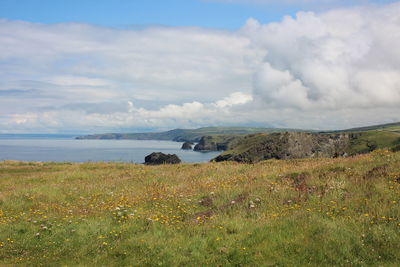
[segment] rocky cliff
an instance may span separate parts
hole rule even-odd
[[[302,158],[325,157],[337,157],[347,155],[354,140],[360,138],[362,134],[358,133],[340,133],[334,134],[312,133],[290,132],[284,133],[258,134],[245,136],[232,150],[224,152],[213,160],[218,161],[235,161],[240,162],[253,163],[269,159],[289,159]]]
[[[238,144],[244,137],[244,135],[210,135],[208,136],[203,136],[200,140],[199,142],[194,148],[195,151],[222,151],[229,150],[233,148],[238,145]]]

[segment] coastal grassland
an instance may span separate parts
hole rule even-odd
[[[271,160],[253,164],[241,164],[233,162],[153,166],[119,163],[30,163],[5,161],[0,163],[0,265],[12,266],[18,264],[28,266],[400,266],[400,154],[381,150],[372,153],[353,157],[331,159]]]
[[[400,144],[400,134],[395,132],[389,131],[381,131],[375,130],[377,131],[370,131],[364,132],[357,138],[350,141],[350,145],[347,152],[352,155],[360,153],[364,153],[372,151],[376,149],[380,149],[385,148],[395,150]]]

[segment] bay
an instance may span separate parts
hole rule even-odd
[[[179,142],[150,140],[75,140],[73,135],[48,135],[40,134],[28,135],[0,134],[0,160],[36,161],[49,162],[122,162],[143,163],[145,156],[153,152],[162,152],[168,154],[177,154],[180,159],[184,162],[191,163],[198,163],[207,162],[211,159],[217,156],[220,152],[201,152],[182,150],[180,149],[183,143]]]

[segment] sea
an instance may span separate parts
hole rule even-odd
[[[160,152],[168,154],[177,154],[182,161],[188,163],[200,163],[207,162],[222,152],[200,152],[189,150],[181,150],[182,142],[147,140],[75,140],[76,135],[34,134],[0,134],[0,161],[7,160],[51,162],[118,162],[143,163],[145,157],[153,152]]]

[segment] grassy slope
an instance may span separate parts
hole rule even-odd
[[[240,141],[238,145],[231,150],[226,151],[222,153],[222,155],[227,154],[237,155],[247,151],[248,150],[252,148],[258,147],[260,143],[264,141],[266,136],[270,136],[267,134],[254,134],[256,135],[248,136]]]
[[[286,266],[400,266],[400,184],[396,181],[400,176],[400,153],[378,152],[349,158],[327,159],[312,159],[281,161],[271,160],[252,165],[233,163],[184,164],[173,166],[147,166],[131,164],[101,163],[71,164],[0,162],[0,265],[11,264],[58,266],[62,265],[103,266]],[[215,206],[224,205],[243,192],[250,194],[245,202],[221,208],[209,219],[192,214],[210,209],[197,204],[202,197],[211,196]],[[255,203],[255,208],[249,209],[250,200]],[[258,205],[256,198],[262,200]]]
[[[376,148],[380,149],[384,149],[386,148],[391,149],[399,145],[400,145],[400,134],[396,132],[387,131],[383,131],[373,130],[374,131],[363,132],[359,138],[352,140],[350,146],[348,150],[349,154],[356,154],[362,152],[368,152]]]
[[[372,131],[376,130],[383,131],[387,131],[400,132],[400,122],[396,122],[398,123],[392,123],[377,125],[363,127],[347,129],[342,131],[348,132],[365,131]]]

